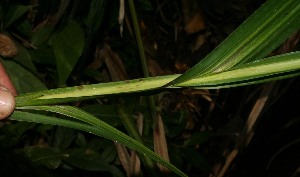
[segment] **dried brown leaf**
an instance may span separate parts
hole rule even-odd
[[[125,146],[122,145],[116,142],[114,143],[117,150],[118,156],[124,170],[125,170],[126,174],[126,176],[130,176],[131,172],[129,171],[131,171],[130,164],[130,156]]]
[[[4,34],[0,34],[0,55],[4,57],[12,57],[16,55],[17,55],[18,51],[18,50],[12,39],[8,36]]]
[[[169,162],[170,161],[169,158],[167,145],[164,128],[163,122],[160,114],[158,112],[157,116],[155,128],[153,133],[154,143],[154,151],[158,154],[164,159]],[[161,165],[158,165],[162,173],[168,173],[169,171],[168,169]]]
[[[103,61],[106,65],[109,71],[112,81],[116,81],[125,80],[127,79],[127,74],[123,63],[119,56],[115,52],[111,50],[110,46],[107,44],[105,44],[102,49],[96,51],[96,57],[94,61],[90,66],[90,67],[96,69],[102,66]]]
[[[157,62],[149,57],[148,56],[147,61],[148,71],[151,77],[152,76],[157,76],[164,75],[164,71],[163,70]]]
[[[185,30],[187,34],[192,34],[200,31],[205,29],[205,25],[202,13],[199,12],[190,17],[185,25]]]

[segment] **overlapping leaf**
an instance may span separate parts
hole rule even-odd
[[[222,72],[242,64],[261,59],[264,57],[277,47],[294,32],[300,28],[300,3],[296,0],[285,1],[275,0],[269,0],[242,24],[212,52],[196,65],[188,71],[179,77],[167,84],[169,86],[174,86],[185,81],[208,74]]]
[[[70,120],[60,119],[43,115],[26,112],[16,111],[13,114],[10,118],[14,120],[32,122],[49,124],[63,126],[80,130],[100,136],[106,138],[124,145],[142,154],[163,165],[176,173],[181,176],[186,176],[184,173],[171,164],[164,160],[152,151],[142,144],[127,135],[104,122],[89,114],[81,110],[74,107],[68,106],[30,106],[26,107],[20,107],[17,109],[28,110],[37,110],[48,111],[57,113],[79,120],[75,121]]]
[[[186,73],[182,75],[173,75],[126,81],[107,83],[74,87],[57,89],[32,93],[21,95],[16,98],[17,108],[36,109],[47,110],[72,117],[83,122],[59,119],[42,115],[19,111],[15,111],[11,118],[15,120],[41,123],[64,126],[92,133],[121,143],[161,163],[181,176],[186,176],[183,173],[170,164],[162,160],[153,152],[136,141],[94,117],[73,107],[42,106],[28,107],[34,105],[54,104],[58,103],[88,99],[100,96],[105,96],[115,94],[121,94],[154,90],[175,88],[182,87],[217,88],[230,87],[258,83],[285,78],[296,76],[300,75],[300,52],[298,52],[262,59],[270,52],[277,47],[294,32],[300,28],[300,3],[296,0],[283,1],[279,0],[269,0],[250,17],[216,49],[194,67]],[[64,52],[60,48],[60,44],[53,42],[57,48],[56,55],[65,56]],[[69,73],[62,73],[61,83],[64,81]],[[79,54],[77,50],[76,58]]]

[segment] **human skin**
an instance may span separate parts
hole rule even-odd
[[[18,95],[17,94],[17,92],[14,86],[6,72],[5,69],[1,63],[0,64],[0,120],[8,117],[14,111],[15,105],[15,100],[14,96]]]

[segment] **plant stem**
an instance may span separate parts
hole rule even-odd
[[[142,138],[141,137],[139,133],[132,120],[132,116],[128,114],[128,113],[124,107],[125,106],[119,106],[118,111],[118,113],[122,122],[126,129],[129,133],[131,137],[132,137],[136,140],[142,144],[143,144]],[[145,164],[148,169],[155,169],[155,166],[151,159],[148,158],[148,157],[141,155],[139,155],[139,156]],[[154,173],[153,170],[148,170],[152,173]],[[154,175],[156,174],[151,174]]]
[[[129,0],[128,2],[129,2],[130,11],[132,16],[133,26],[134,26],[135,36],[137,41],[137,45],[139,50],[139,53],[143,70],[143,73],[145,78],[149,77],[149,71],[148,73],[147,63],[142,41],[138,23],[137,17],[133,0]],[[156,109],[155,101],[153,95],[151,95],[146,98],[148,98],[151,115],[153,122],[154,130],[155,130],[158,120],[157,121],[158,117]],[[162,137],[160,138],[164,138],[166,137]],[[154,136],[153,138],[155,138]]]
[[[138,48],[141,61],[144,77],[149,77],[149,75],[147,65],[146,58],[144,50],[143,45],[139,28],[139,26],[136,13],[135,12],[135,8],[133,0],[130,0],[128,1],[131,14],[132,18],[133,25],[135,33],[136,40]]]

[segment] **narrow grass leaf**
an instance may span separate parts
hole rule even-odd
[[[81,110],[74,107],[68,106],[29,106],[27,107],[20,107],[17,109],[32,110],[41,110],[53,112],[61,114],[81,121],[86,123],[75,122],[67,120],[59,119],[42,115],[24,112],[16,111],[11,117],[10,119],[27,121],[32,122],[49,124],[63,126],[76,129],[85,131],[108,139],[117,142],[126,146],[140,153],[161,164],[172,171],[181,176],[187,176],[174,166],[160,157],[142,144],[127,135],[104,122],[93,116]]]
[[[300,28],[300,5],[299,0],[279,1],[281,0],[269,0],[255,12],[227,38],[213,51],[191,69],[176,79],[167,84],[167,86],[173,86],[188,80],[208,74],[222,72],[241,64],[260,59],[264,57],[278,46],[294,32]]]
[[[300,67],[300,52],[295,52],[293,53],[285,54],[248,63],[227,71],[194,78],[171,87],[194,87],[211,89],[235,87],[237,86],[255,84],[287,78],[298,76]],[[104,96],[116,94],[121,94],[146,91],[159,89],[170,81],[179,76],[180,75],[167,75],[169,76],[152,77],[144,79],[140,79],[125,81],[88,85],[56,89],[43,91],[20,95],[16,97],[17,107],[23,106],[40,105],[61,103],[69,101],[73,101],[89,99],[99,96]]]
[[[286,78],[292,77],[300,75],[300,52],[295,52],[293,53],[285,54],[277,56],[264,59],[258,61],[245,64],[232,70],[227,71],[215,74],[204,76],[192,79],[175,86],[184,87],[188,87],[211,88],[209,89],[216,88],[225,88],[244,85],[254,84]]]
[[[147,91],[161,88],[164,85],[180,75],[170,75],[168,76],[164,76],[148,78],[139,79],[115,82],[96,84],[78,86],[74,87],[62,88],[44,91],[39,92],[35,92],[27,94],[19,95],[16,98],[16,102],[17,106],[43,105],[48,104],[54,104],[80,100],[89,99],[94,97],[107,95],[131,93],[136,92]]]

